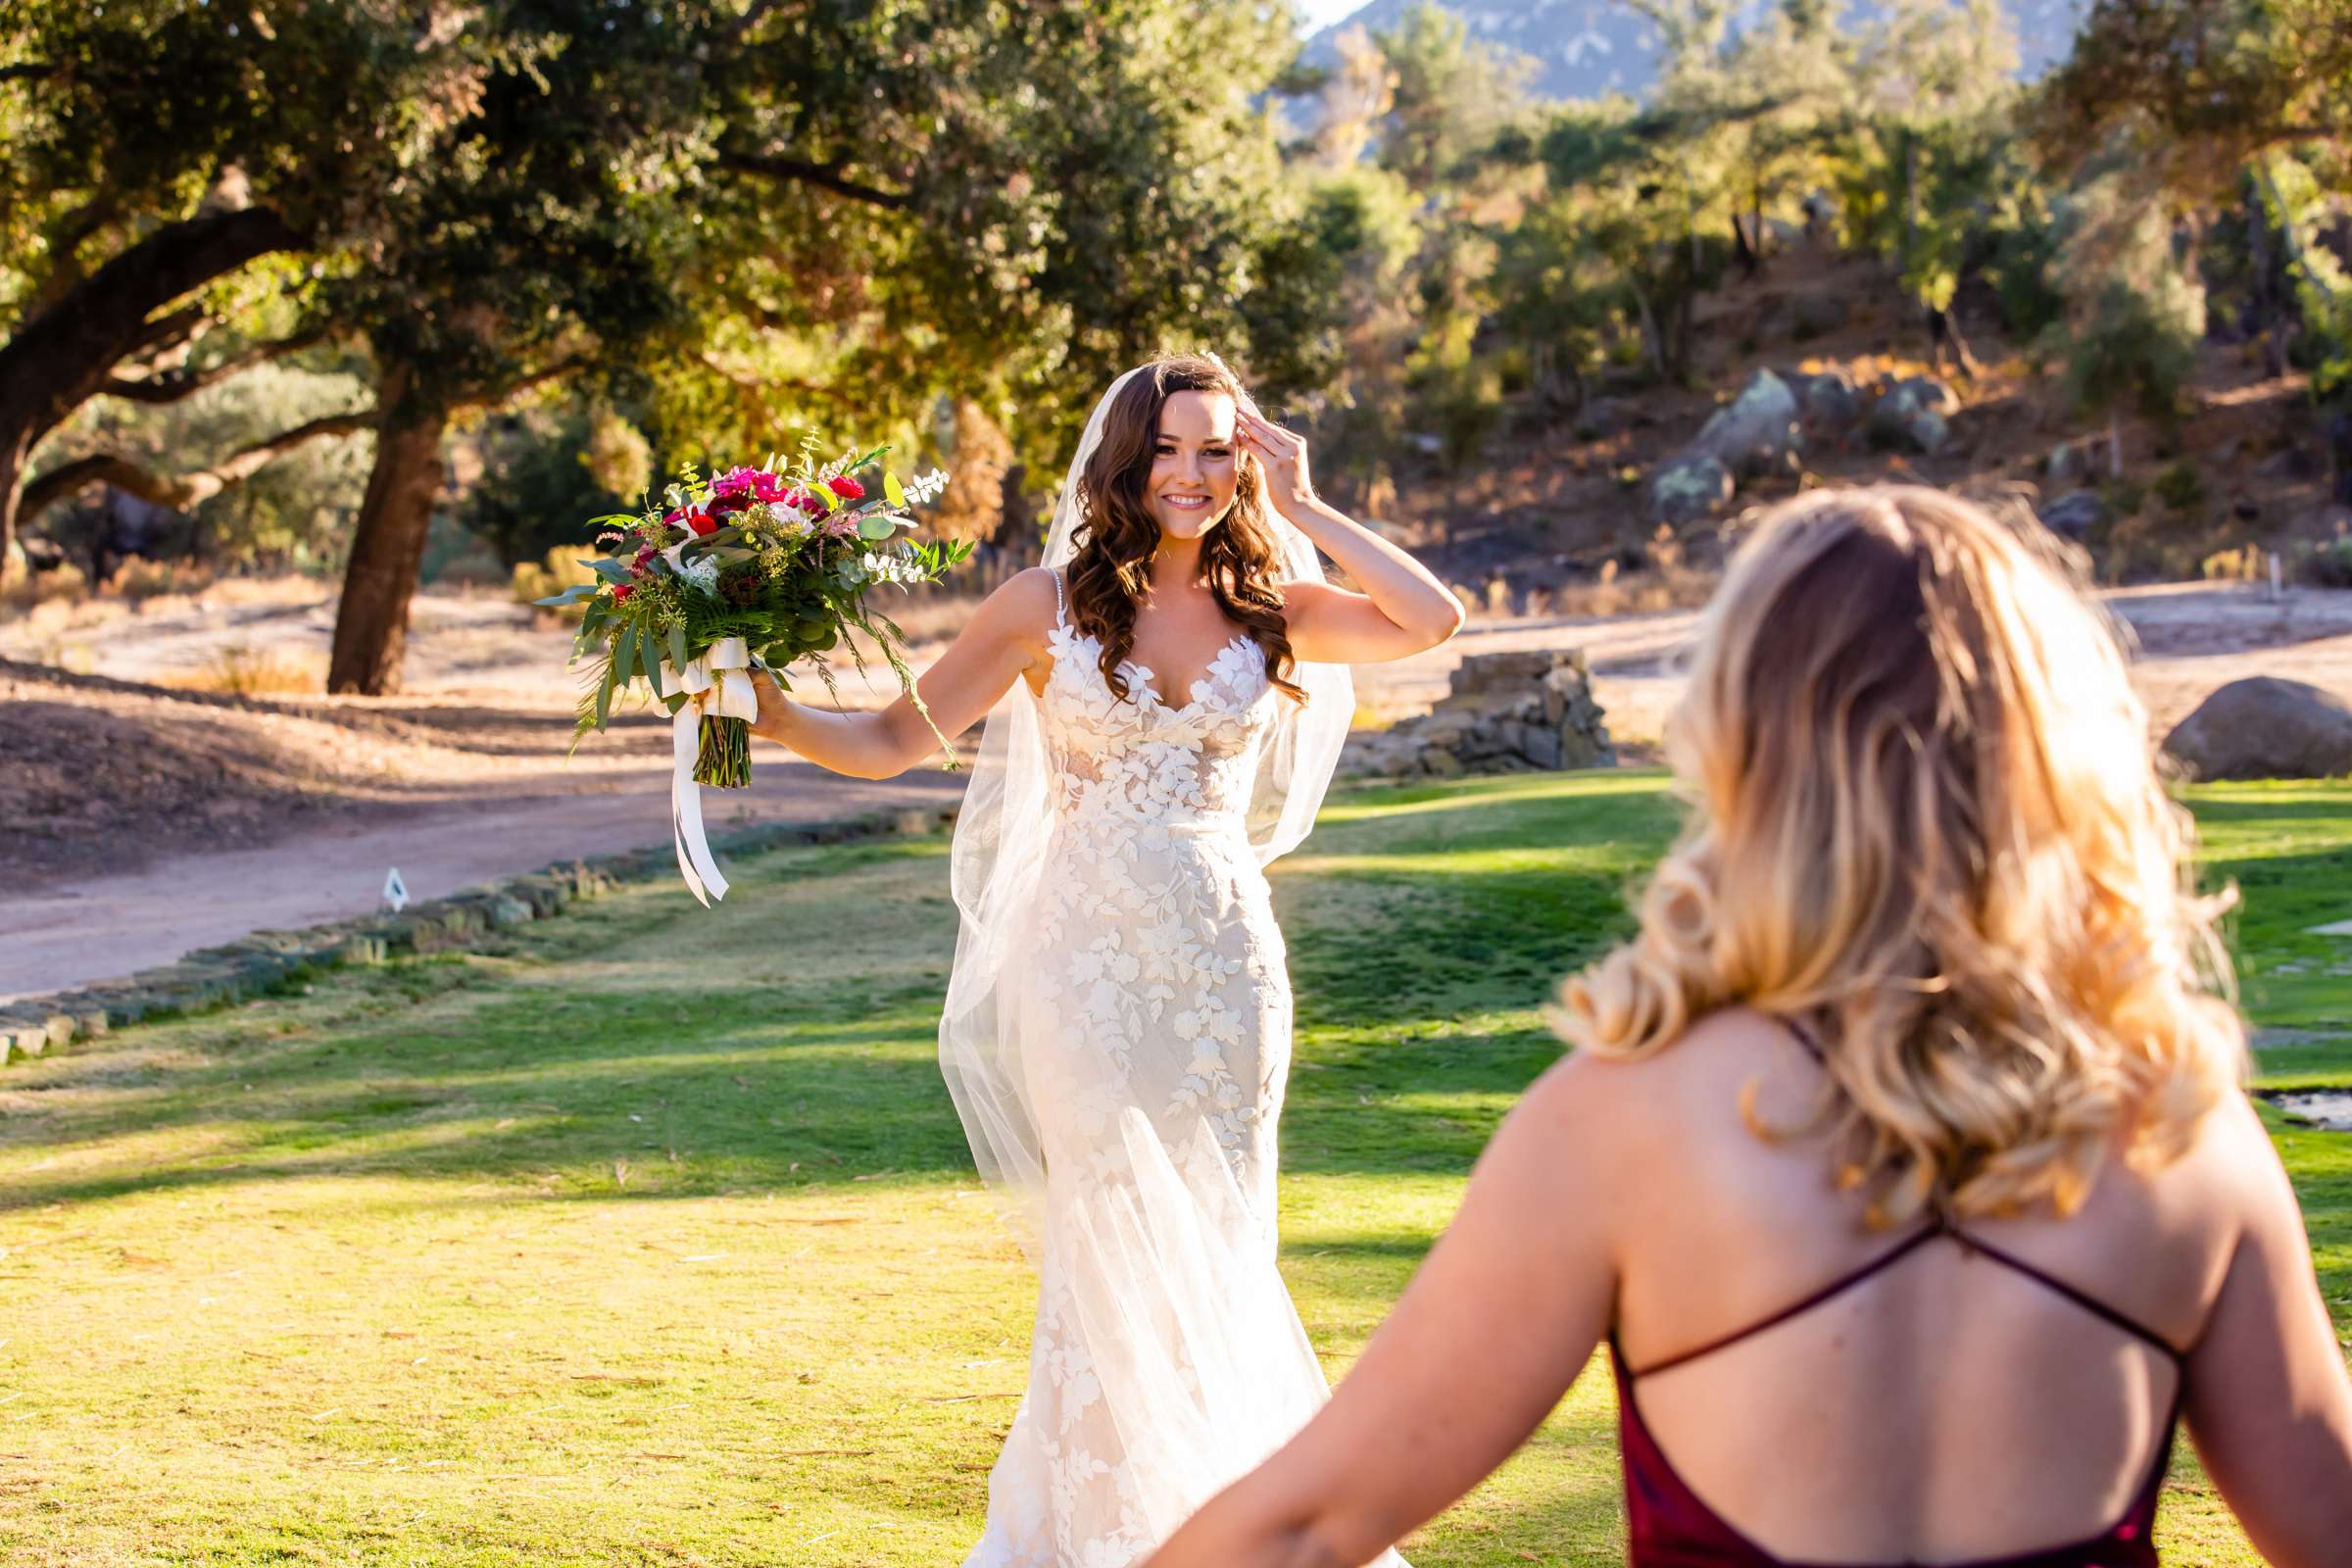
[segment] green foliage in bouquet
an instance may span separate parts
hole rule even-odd
[[[970,554],[970,544],[914,541],[911,507],[937,497],[947,478],[936,472],[906,483],[884,468],[878,497],[856,476],[877,465],[886,447],[825,463],[806,444],[792,465],[738,467],[707,479],[690,464],[644,513],[591,518],[599,553],[579,562],[595,578],[536,603],[582,612],[572,658],[595,660],[577,716],[577,736],[606,727],[614,696],[641,678],[674,715],[691,703],[703,711],[695,780],[727,788],[749,783],[748,716],[721,709],[741,707],[751,668],[765,669],[785,686],[787,665],[808,661],[832,690],[827,658],[854,628],[875,643],[916,709],[929,719],[904,654],[905,633],[869,600],[877,585],[934,582]],[[736,661],[731,644],[740,641],[749,662]]]

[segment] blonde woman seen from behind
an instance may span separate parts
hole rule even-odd
[[[1902,488],[1807,494],[1763,520],[1712,602],[1668,745],[1691,816],[1643,897],[1639,934],[1565,986],[1560,1027],[1578,1050],[1531,1089],[1482,1157],[1459,1215],[1324,1412],[1262,1467],[1222,1493],[1150,1560],[1150,1568],[1281,1568],[1361,1563],[1460,1496],[1524,1442],[1605,1340],[1618,1383],[1633,1565],[1969,1564],[2014,1568],[2138,1568],[2158,1561],[2151,1528],[2177,1420],[2268,1561],[2306,1568],[2352,1562],[2352,1394],[2289,1184],[2240,1086],[2245,1046],[2211,925],[2218,907],[2187,893],[2188,823],[2162,790],[2118,647],[2029,523],[2021,533],[1939,492]]]

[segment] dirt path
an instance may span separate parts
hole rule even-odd
[[[2107,609],[2129,627],[2138,646],[2132,673],[2159,739],[2216,688],[2232,680],[2263,674],[2292,677],[2352,697],[2352,592],[2293,588],[2277,600],[2254,588],[2187,584],[2116,590],[2102,596]],[[1642,749],[1655,745],[1678,684],[1668,664],[1696,629],[1696,611],[1673,611],[1647,614],[1477,623],[1441,649],[1398,663],[1358,671],[1359,703],[1385,715],[1419,711],[1445,693],[1449,674],[1468,654],[1573,646],[1585,650],[1613,737]]]
[[[666,773],[599,795],[539,798],[409,811],[361,825],[327,819],[252,848],[174,855],[128,872],[44,886],[0,902],[0,999],[66,988],[171,962],[190,949],[230,941],[256,929],[299,927],[362,914],[377,907],[388,870],[397,867],[412,899],[437,897],[494,877],[527,871],[565,858],[626,850],[661,841],[668,823]],[[705,792],[707,817],[714,828],[768,821],[824,819],[876,808],[944,806],[960,794],[962,776],[927,771],[883,785],[844,779],[804,763],[756,762],[752,787],[738,796]]]
[[[570,756],[569,678],[562,669],[565,634],[496,599],[424,595],[418,601],[408,695],[373,701],[219,694],[153,683],[219,684],[229,658],[302,681],[304,661],[321,653],[331,606],[306,585],[254,585],[220,603],[163,604],[137,615],[97,610],[0,628],[0,659],[40,658],[42,664],[0,662],[0,793],[14,808],[0,822],[0,999],[121,975],[257,929],[297,926],[371,909],[393,865],[418,899],[560,859],[660,843],[666,827],[669,728],[660,711],[631,715]],[[2106,599],[2141,645],[2135,671],[2159,736],[2216,686],[2247,674],[2283,674],[2352,693],[2352,593],[2298,590],[2275,601],[2251,589],[2187,586],[2119,591]],[[1583,647],[1613,733],[1639,757],[1653,747],[1675,688],[1670,660],[1697,623],[1694,612],[1480,623],[1430,655],[1358,672],[1359,708],[1385,719],[1425,709],[1464,656],[1531,648]],[[928,772],[881,786],[841,779],[776,755],[756,763],[753,787],[738,798],[705,793],[714,822],[817,818],[882,806],[943,804],[960,791],[961,776]],[[846,698],[877,703],[887,691],[851,680]]]

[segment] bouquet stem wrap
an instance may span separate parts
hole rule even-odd
[[[724,638],[713,644],[707,653],[673,673],[675,687],[688,698],[673,715],[672,838],[682,875],[690,890],[706,906],[724,896],[729,887],[710,851],[700,806],[700,787],[695,776],[703,750],[706,721],[715,726],[731,721],[747,725],[759,715],[757,696],[750,674],[752,660],[745,638]]]

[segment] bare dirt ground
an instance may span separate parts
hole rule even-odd
[[[236,584],[194,600],[48,607],[0,628],[0,999],[122,974],[250,931],[334,919],[372,907],[393,865],[419,899],[561,858],[660,843],[666,828],[670,724],[658,709],[624,715],[570,756],[572,685],[562,664],[568,634],[497,596],[423,594],[416,605],[406,695],[372,700],[186,689],[280,681],[317,685],[334,604],[316,583]],[[2295,590],[2277,600],[2250,588],[2190,585],[2113,591],[2106,601],[2138,641],[2137,676],[2159,736],[2220,683],[2252,673],[2282,674],[2352,692],[2352,593]],[[1371,719],[1425,710],[1464,655],[1533,648],[1584,648],[1612,729],[1636,759],[1650,756],[1674,689],[1673,657],[1696,623],[1692,611],[1477,622],[1443,650],[1358,673],[1359,709]],[[749,791],[704,797],[714,822],[818,818],[876,806],[943,804],[960,791],[960,775],[929,770],[884,785],[841,779],[775,754],[758,760]],[[843,701],[861,706],[886,700],[890,681],[844,671]]]

